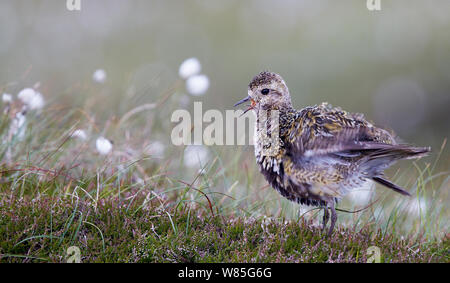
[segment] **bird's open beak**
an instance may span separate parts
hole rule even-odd
[[[256,105],[255,101],[249,96],[247,96],[247,97],[237,102],[234,106],[235,107],[248,101],[251,101],[251,105],[249,105],[249,107],[245,110],[241,116],[248,112],[250,110],[254,109],[254,108]]]
[[[247,96],[247,97],[239,101],[235,104],[234,103],[234,107],[235,107],[250,100],[250,96]]]

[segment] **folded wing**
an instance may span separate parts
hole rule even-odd
[[[430,148],[415,147],[403,144],[397,144],[392,134],[385,130],[374,126],[363,118],[363,114],[353,114],[331,107],[328,103],[318,106],[306,108],[298,113],[296,127],[289,132],[287,147],[291,161],[291,177],[294,181],[306,183],[310,182],[320,185],[325,185],[338,182],[346,183],[351,182],[355,183],[356,178],[362,177],[371,179],[398,192],[408,194],[403,189],[383,178],[383,171],[399,159],[417,158],[425,155],[429,152]]]

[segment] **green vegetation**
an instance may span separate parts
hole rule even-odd
[[[228,217],[216,213],[216,204],[200,206],[195,206],[183,197],[191,189],[187,186],[180,190],[177,197],[167,199],[155,193],[148,193],[144,190],[135,191],[127,185],[130,180],[120,179],[116,176],[101,184],[101,191],[97,191],[98,178],[74,182],[65,179],[63,174],[56,176],[48,170],[43,177],[35,174],[43,170],[31,169],[17,171],[3,169],[0,204],[0,262],[66,262],[68,248],[73,245],[80,248],[82,262],[367,262],[367,247],[374,246],[381,248],[381,262],[449,262],[449,239],[429,240],[422,236],[401,238],[370,225],[363,228],[338,228],[330,239],[319,228],[303,218],[299,221],[232,216]],[[128,197],[118,197],[119,190]]]
[[[148,201],[143,198],[122,202],[115,198],[110,198],[100,201],[97,206],[70,196],[63,198],[44,197],[32,200],[13,196],[4,196],[1,201],[0,240],[1,262],[65,262],[67,247],[76,245],[80,248],[82,262],[326,262],[365,262],[367,258],[366,250],[370,246],[378,246],[381,250],[381,262],[445,262],[449,260],[449,239],[441,243],[424,241],[420,239],[399,239],[390,234],[385,234],[380,231],[341,229],[337,230],[331,238],[327,238],[321,231],[304,221],[299,222],[267,221],[263,219],[225,218],[209,215],[197,218],[195,210],[189,210],[188,206],[166,209],[155,199]]]

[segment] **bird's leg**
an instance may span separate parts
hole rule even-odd
[[[332,233],[336,222],[337,220],[337,214],[335,208],[335,202],[334,200],[330,203],[331,217],[331,223],[330,228],[328,234],[328,236],[331,236]]]
[[[327,224],[329,220],[329,215],[328,206],[324,206],[324,207],[323,224],[322,230],[325,230]]]

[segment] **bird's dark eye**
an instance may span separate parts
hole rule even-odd
[[[261,92],[263,95],[267,95],[270,91],[269,89],[265,88],[266,89],[262,89]]]

